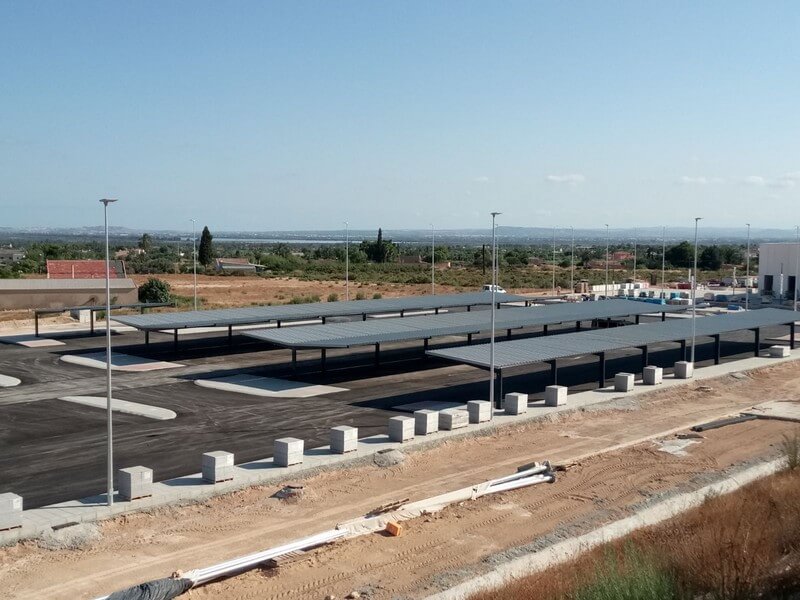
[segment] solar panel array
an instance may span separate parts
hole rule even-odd
[[[192,328],[264,324],[276,321],[290,321],[316,319],[327,317],[389,313],[404,311],[451,308],[468,306],[491,305],[492,297],[491,291],[455,294],[418,296],[394,298],[337,302],[325,302],[271,306],[163,313],[114,317],[115,321],[143,330],[149,331]],[[502,303],[526,301],[525,297],[509,294],[496,294],[496,302]]]
[[[623,327],[501,342],[495,343],[495,368],[502,369],[544,362],[556,359],[642,346],[656,343],[690,339],[692,331],[692,319],[675,319],[664,322],[643,324],[635,327]],[[789,324],[798,318],[798,313],[777,309],[764,309],[742,313],[701,317],[696,319],[696,336],[707,336],[763,327]],[[457,362],[486,368],[490,367],[490,355],[489,344],[428,351],[428,354]]]
[[[491,330],[491,312],[487,310],[424,316],[351,322],[246,332],[247,336],[290,348],[344,348],[353,346],[476,333]],[[579,321],[685,310],[685,306],[658,305],[623,299],[612,299],[596,302],[563,303],[526,308],[509,307],[496,311],[496,330],[513,329]]]

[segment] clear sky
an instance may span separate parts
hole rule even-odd
[[[0,0],[0,226],[77,226],[103,223],[98,197],[120,197],[111,217],[115,225],[161,229],[188,228],[190,216],[216,230],[339,229],[345,219],[355,228],[488,227],[490,210],[500,210],[502,225],[559,227],[691,225],[691,216],[704,216],[706,225],[794,226],[800,219],[800,6],[796,1],[576,2],[364,1],[72,1]]]

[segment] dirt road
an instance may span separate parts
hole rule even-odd
[[[0,551],[0,585],[8,598],[90,598],[135,583],[167,575],[173,570],[201,567],[326,529],[386,502],[403,498],[420,499],[512,472],[518,465],[534,460],[566,461],[729,413],[761,401],[767,380],[772,398],[797,398],[800,391],[800,364],[788,363],[760,371],[743,380],[727,377],[618,402],[615,410],[578,412],[557,421],[504,429],[491,436],[448,442],[436,448],[412,454],[403,464],[387,469],[371,466],[318,475],[304,482],[308,492],[296,503],[271,498],[277,487],[252,488],[198,505],[155,510],[125,517],[101,524],[102,537],[81,551],[48,551],[30,542]],[[373,598],[420,597],[463,574],[475,563],[553,532],[570,533],[559,526],[588,518],[611,517],[657,492],[754,457],[773,455],[783,433],[798,427],[787,422],[756,421],[709,432],[682,457],[660,452],[652,441],[584,460],[553,483],[468,503],[410,522],[406,534],[398,539],[372,535],[318,551],[278,572],[258,571],[190,592],[189,598],[322,598],[331,593],[341,597],[354,590],[367,590]]]

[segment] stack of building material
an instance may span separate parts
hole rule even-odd
[[[350,452],[356,451],[358,446],[358,428],[350,426],[338,426],[331,429],[331,437],[330,441],[331,451],[338,454],[344,454]]]
[[[527,412],[528,404],[528,395],[526,394],[514,392],[512,393],[506,394],[504,401],[505,407],[505,414],[510,415],[519,415]]]
[[[297,464],[301,464],[303,461],[304,441],[296,438],[287,437],[275,440],[274,445],[274,462],[277,466],[286,467]]]
[[[438,411],[427,409],[422,409],[414,412],[415,426],[415,434],[418,435],[423,436],[438,432],[439,426],[439,415]]]
[[[646,385],[657,385],[662,383],[663,379],[663,370],[661,367],[653,366],[646,366],[643,371],[643,383]]]
[[[630,373],[616,373],[614,381],[614,387],[615,391],[620,392],[628,392],[633,390],[634,386],[634,375]]]
[[[390,440],[394,442],[404,442],[414,438],[415,426],[415,417],[401,416],[390,417],[388,427]]]
[[[443,430],[454,430],[460,428],[467,427],[469,423],[469,417],[468,412],[462,409],[446,409],[439,412],[439,428]]]
[[[22,526],[23,501],[21,496],[11,493],[2,493],[0,496],[0,531],[5,530],[18,528]]]
[[[201,467],[202,477],[205,482],[211,483],[215,483],[232,480],[234,476],[234,456],[232,453],[223,451],[214,451],[202,454],[202,463]]]
[[[553,386],[547,386],[545,390],[545,405],[553,407],[558,406],[565,405],[567,401],[567,394],[568,388],[565,386],[551,385]]]
[[[472,400],[467,403],[469,422],[475,424],[487,421],[491,419],[491,404],[489,401],[481,400]]]
[[[142,466],[136,466],[118,470],[118,477],[119,491],[122,498],[129,501],[152,496],[153,470]]]

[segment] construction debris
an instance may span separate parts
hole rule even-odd
[[[691,430],[695,432],[701,432],[748,421],[756,419],[757,417],[750,415],[742,415],[740,416],[732,417],[713,421],[706,423],[693,426]]]
[[[391,521],[386,524],[385,532],[389,535],[395,537],[402,536],[403,528],[398,522]]]

